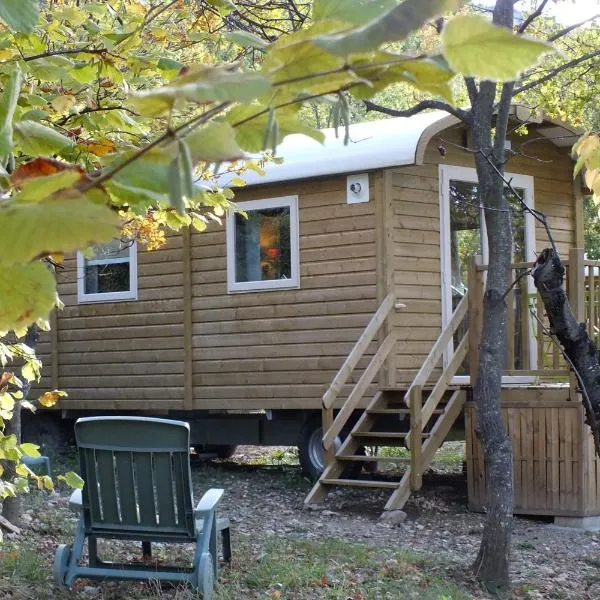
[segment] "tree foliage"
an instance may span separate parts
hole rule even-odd
[[[58,302],[52,268],[64,253],[122,236],[135,237],[155,248],[163,242],[165,229],[177,230],[191,226],[200,231],[233,207],[233,191],[218,184],[224,171],[233,171],[233,183],[241,185],[247,169],[262,172],[261,164],[288,133],[301,133],[322,140],[322,134],[303,123],[298,110],[308,101],[320,100],[331,107],[335,125],[349,125],[348,95],[364,100],[400,82],[453,103],[452,81],[457,70],[497,79],[511,78],[551,48],[499,31],[489,24],[478,23],[485,35],[465,41],[461,32],[473,24],[461,15],[451,22],[443,44],[428,54],[413,55],[398,51],[397,45],[438,15],[459,7],[460,0],[343,0],[314,0],[310,14],[308,3],[240,0],[175,0],[164,2],[128,0],[112,3],[83,0],[7,0],[0,7],[0,89],[0,213],[4,232],[0,242],[0,352],[3,367],[17,356],[25,360],[20,377],[10,372],[2,375],[0,425],[10,417],[24,382],[39,378],[39,362],[32,351],[17,340],[32,322],[47,328],[47,314]],[[24,453],[36,453],[36,448],[0,434],[0,457],[16,462],[17,477],[1,483],[0,497],[24,491],[31,472],[18,461]],[[504,49],[488,70],[477,57],[495,35]],[[38,398],[43,407],[56,403],[61,394],[54,390]],[[51,487],[48,478],[37,478],[39,487]]]

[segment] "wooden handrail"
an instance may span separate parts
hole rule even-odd
[[[427,424],[443,397],[448,387],[467,355],[469,348],[469,330],[467,330],[454,353],[448,365],[443,371],[422,408],[421,423]],[[411,432],[406,439],[406,446],[412,450],[412,442],[413,434],[411,428]]]
[[[433,370],[453,337],[456,330],[466,315],[468,304],[468,292],[462,298],[453,315],[450,321],[440,334],[431,350],[414,379],[404,397],[405,404],[409,407],[411,388],[415,385],[425,386]]]
[[[322,397],[322,404],[324,409],[328,409],[332,407],[338,395],[376,334],[379,329],[386,320],[395,303],[395,299],[394,294],[390,293],[383,301],[371,319],[354,347],[346,359],[344,363],[334,378],[329,388]]]
[[[389,354],[395,346],[397,339],[397,332],[393,328],[381,344],[357,383],[336,416],[330,428],[324,432],[323,441],[323,446],[325,450],[330,449],[362,397],[378,372]]]

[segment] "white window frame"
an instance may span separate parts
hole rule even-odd
[[[235,211],[229,211],[227,216],[226,229],[227,255],[227,288],[229,293],[235,293],[255,291],[264,291],[300,288],[299,228],[298,196],[293,195],[237,203],[238,207],[244,211],[289,207],[290,213],[290,231],[291,275],[290,279],[282,279],[240,282],[236,282],[235,237]]]
[[[129,257],[106,258],[86,260],[82,252],[77,251],[77,296],[79,304],[89,303],[137,300],[138,295],[137,258],[137,242],[134,241],[129,248]],[[128,261],[129,265],[130,286],[128,291],[99,293],[85,293],[85,269],[86,265],[123,263]]]
[[[450,228],[450,209],[449,184],[451,180],[478,183],[476,168],[439,164],[440,229],[440,244],[442,311],[442,329],[448,324],[452,316],[451,255],[448,251],[450,244],[449,236]],[[513,186],[524,190],[524,200],[530,208],[534,209],[534,178],[528,175],[509,173],[505,173],[506,179],[510,180]],[[536,260],[535,250],[536,246],[535,229],[535,221],[533,215],[529,212],[525,212],[525,258],[528,263]],[[481,220],[481,231],[483,262],[489,264],[489,252],[485,219]],[[524,384],[530,383],[534,378],[527,376],[502,376],[503,383]],[[533,342],[530,346],[530,361],[531,369],[537,368],[537,344]],[[444,352],[443,360],[444,368],[448,365],[452,357],[453,351],[452,342]],[[452,380],[452,384],[470,384],[470,376],[455,376]],[[533,293],[535,289],[531,278],[528,278],[528,292]],[[533,339],[534,332],[533,325],[530,320],[530,335]]]

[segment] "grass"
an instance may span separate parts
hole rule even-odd
[[[324,539],[315,541],[274,538],[268,539],[263,552],[257,558],[248,547],[242,548],[237,560],[243,563],[242,568],[232,568],[227,574],[225,583],[220,587],[216,596],[220,600],[235,598],[319,599],[329,600],[338,599],[363,600],[380,599],[461,600],[473,597],[467,592],[436,574],[434,565],[428,557],[404,551],[395,551],[334,539]]]
[[[431,468],[435,471],[446,473],[454,472],[458,473],[462,472],[465,455],[465,443],[457,440],[452,442],[445,442],[436,453],[431,464]],[[379,454],[383,457],[397,457],[406,459],[406,466],[410,465],[410,451],[406,448],[401,446],[399,447],[387,447],[379,448]],[[397,466],[392,466],[387,469],[395,469]]]
[[[443,576],[443,566],[426,555],[377,547],[335,539],[303,540],[271,536],[259,542],[255,537],[238,535],[234,540],[234,559],[232,565],[221,569],[220,583],[215,590],[214,600],[335,600],[382,600],[386,599],[453,600],[467,600],[474,597],[467,591]],[[4,543],[0,558],[0,598],[19,600],[81,599],[93,597],[107,599],[126,598],[130,600],[199,600],[200,596],[188,587],[157,583],[117,582],[102,583],[76,580],[72,591],[64,591],[54,587],[51,581],[51,568],[46,554],[36,544],[21,541]],[[174,552],[161,553],[166,561],[177,562],[189,552],[189,548],[173,546]]]

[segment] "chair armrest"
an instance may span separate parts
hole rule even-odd
[[[73,491],[69,500],[69,506],[72,511],[79,512],[82,508],[82,489],[77,489]]]
[[[218,489],[214,488],[207,491],[199,502],[194,512],[196,517],[196,518],[204,516],[212,512],[220,501],[224,493],[224,489]]]

